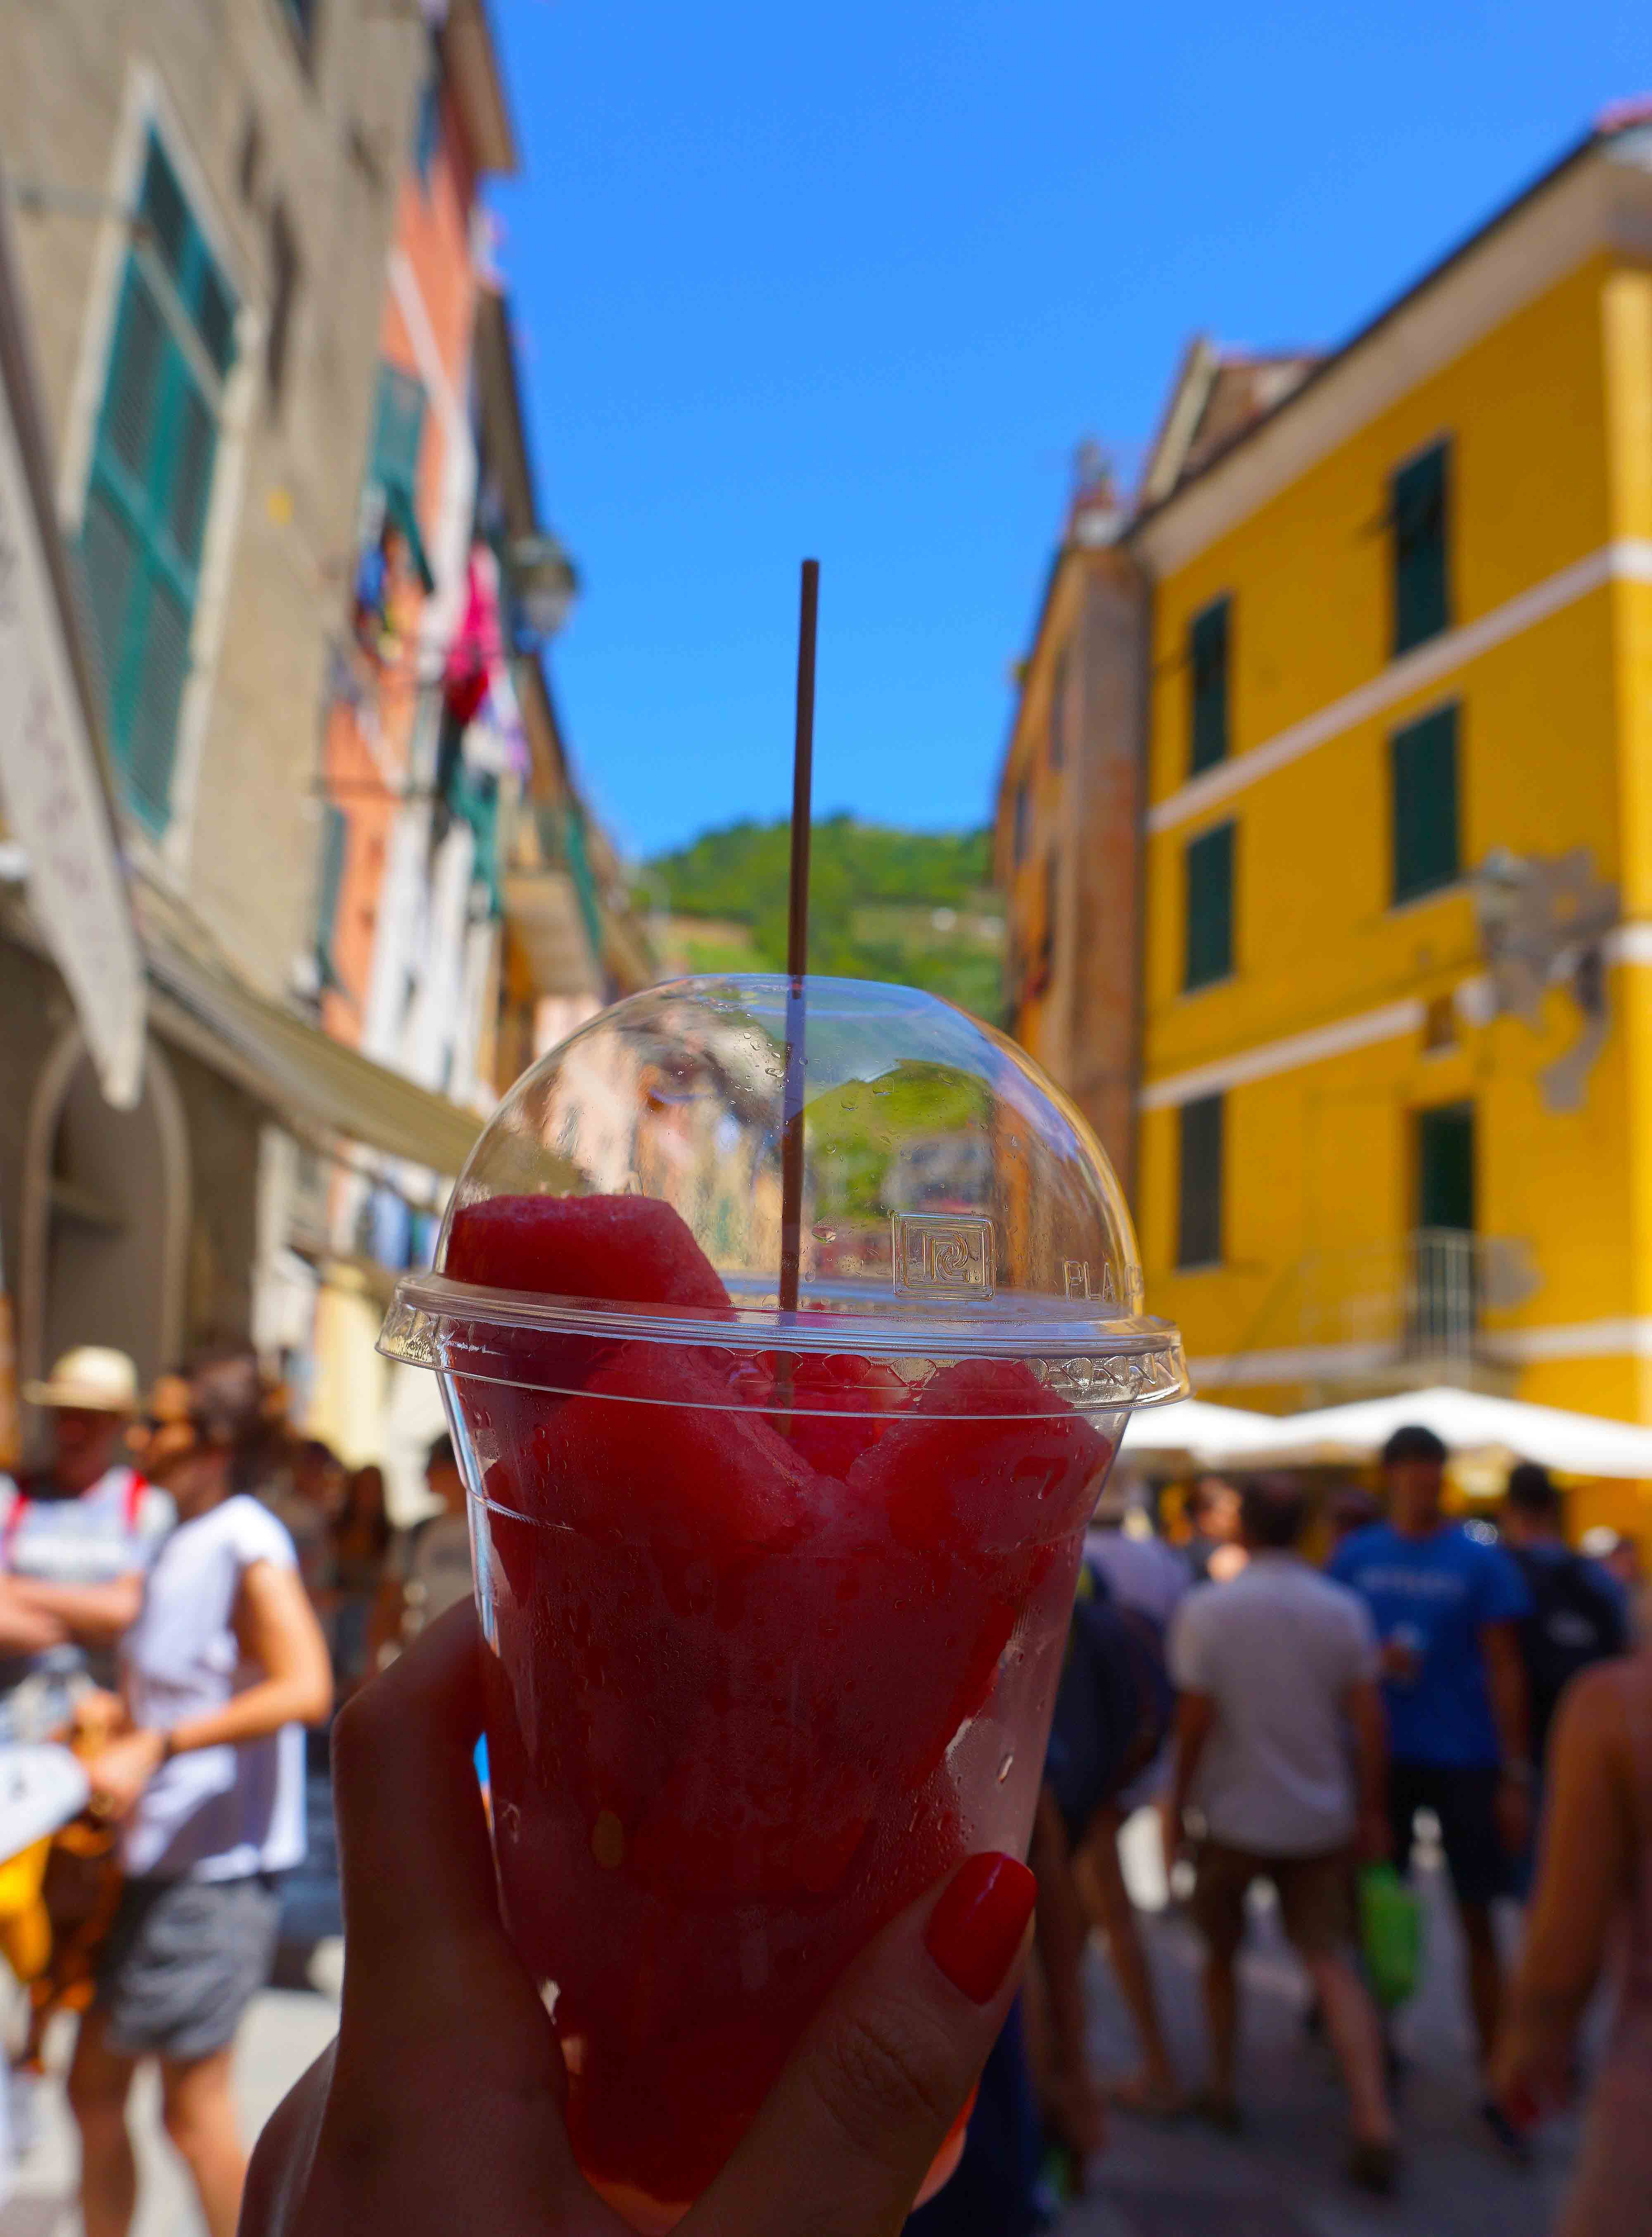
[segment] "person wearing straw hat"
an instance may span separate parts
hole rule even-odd
[[[274,1956],[280,1911],[279,1877],[306,1855],[303,1726],[323,1722],[332,1706],[327,1647],[300,1580],[292,1538],[269,1509],[242,1488],[263,1438],[257,1360],[233,1345],[204,1352],[157,1396],[146,1462],[173,1495],[180,1518],[148,1574],[140,1618],[122,1644],[122,1693],[130,1724],[88,1763],[94,1809],[119,1828],[124,1882],[69,2075],[68,2097],[82,2136],[82,2215],[87,2237],[126,2237],[135,2211],[137,2175],[124,2113],[137,2065],[158,2060],[165,2130],[188,2167],[208,2237],[234,2237],[245,2167],[230,2077],[234,2041],[247,2007],[265,1983]]]
[[[145,1572],[174,1521],[172,1501],[128,1463],[124,1443],[138,1402],[136,1369],[126,1354],[105,1346],[81,1346],[60,1356],[46,1380],[25,1382],[23,1396],[51,1415],[52,1450],[49,1463],[16,1481],[0,1476],[0,1567],[18,1605],[53,1634],[30,1650],[0,1638],[0,1738],[40,1739],[68,1724],[89,1688],[114,1689],[116,1645],[140,1613]]]

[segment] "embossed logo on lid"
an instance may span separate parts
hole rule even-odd
[[[891,1214],[892,1241],[892,1283],[896,1294],[905,1297],[962,1294],[989,1299],[995,1294],[995,1248],[993,1224],[989,1217],[895,1211]]]

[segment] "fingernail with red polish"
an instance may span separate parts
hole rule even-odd
[[[932,1911],[925,1938],[929,1953],[949,1981],[977,2004],[989,2003],[997,1991],[1018,1950],[1036,1900],[1036,1880],[1027,1866],[1001,1853],[987,1852],[971,1858],[958,1871]]]

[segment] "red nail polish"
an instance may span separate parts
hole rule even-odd
[[[1001,1853],[987,1852],[971,1858],[958,1871],[934,1908],[925,1934],[925,1946],[940,1970],[955,1986],[979,2005],[988,2003],[997,1991],[1018,1950],[1036,1900],[1036,1878],[1025,1865]]]

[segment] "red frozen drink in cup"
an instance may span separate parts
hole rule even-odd
[[[946,1003],[902,987],[808,980],[799,1306],[779,1306],[787,981],[760,978],[681,982],[629,999],[595,1019],[523,1078],[489,1125],[452,1197],[433,1272],[401,1282],[380,1349],[438,1370],[470,1494],[477,1602],[489,1655],[488,1739],[498,1876],[510,1932],[550,1997],[569,2069],[569,2129],[582,2170],[640,2230],[665,2230],[718,2173],[836,1977],[878,1929],[972,1851],[1025,1852],[1084,1531],[1129,1409],[1185,1389],[1175,1331],[1141,1314],[1141,1276],[1127,1211],[1102,1151],[1078,1114],[1017,1049]]]

